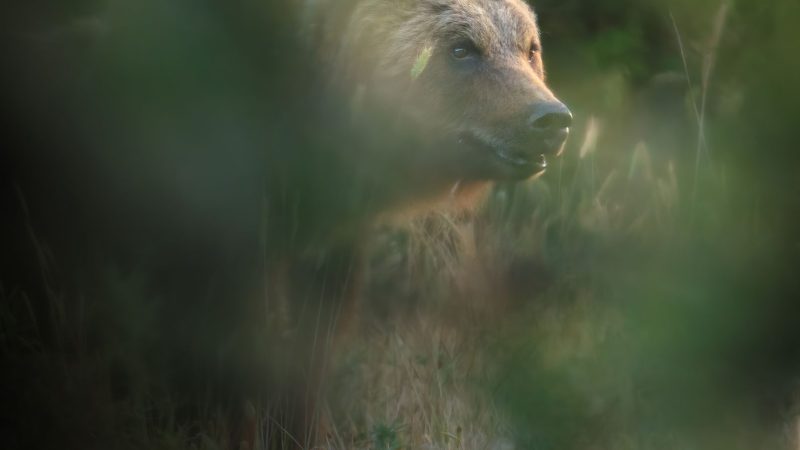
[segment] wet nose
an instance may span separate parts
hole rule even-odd
[[[572,120],[572,114],[568,108],[562,103],[557,101],[548,103],[535,105],[532,114],[529,119],[529,123],[532,131],[542,133],[550,133],[562,131],[566,131],[571,126]]]

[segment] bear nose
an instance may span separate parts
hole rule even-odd
[[[529,119],[529,123],[532,131],[542,133],[550,133],[557,132],[568,129],[571,125],[572,121],[572,114],[568,108],[562,103],[558,101],[534,105],[533,112]]]

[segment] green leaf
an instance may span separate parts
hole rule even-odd
[[[413,66],[411,70],[411,76],[412,80],[416,80],[419,77],[426,67],[432,54],[433,48],[430,46],[426,46],[420,53],[417,57]]]

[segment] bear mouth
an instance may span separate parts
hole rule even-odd
[[[478,150],[485,154],[490,155],[492,165],[499,166],[502,173],[498,173],[498,178],[526,178],[543,173],[547,167],[547,159],[544,153],[540,153],[534,150],[525,150],[515,149],[505,145],[493,145],[488,143],[476,136],[470,133],[460,133],[458,141],[462,144]]]

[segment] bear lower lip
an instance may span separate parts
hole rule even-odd
[[[487,144],[468,133],[459,135],[458,142],[490,153],[499,162],[503,165],[511,168],[514,172],[531,175],[543,172],[547,166],[546,158],[544,154],[531,153],[515,151],[505,147],[499,148]]]
[[[542,154],[534,156],[535,155],[523,155],[516,153],[511,153],[503,150],[499,150],[494,152],[500,160],[516,167],[525,168],[531,167],[537,170],[535,171],[542,171],[546,169],[547,165],[546,157]]]
[[[497,156],[501,159],[505,161],[514,165],[526,165],[529,163],[528,159],[522,157],[517,155],[500,150],[496,152]]]

